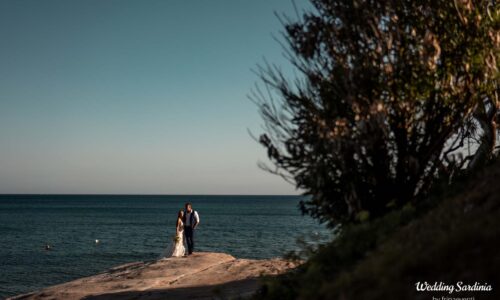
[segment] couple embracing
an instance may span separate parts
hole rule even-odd
[[[185,256],[186,252],[184,244],[184,236],[188,248],[187,255],[192,255],[194,248],[194,232],[200,221],[199,216],[197,212],[192,209],[192,204],[188,202],[185,205],[185,209],[179,211],[176,223],[176,234],[174,238],[174,243],[173,248],[169,256],[174,257],[178,257]]]

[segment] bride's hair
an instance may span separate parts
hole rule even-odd
[[[182,221],[184,211],[181,209],[178,213],[178,218],[176,220],[176,226],[177,228],[178,224],[179,217]]]

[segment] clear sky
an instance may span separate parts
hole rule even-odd
[[[50,1],[0,0],[0,193],[229,194],[296,194],[295,188],[278,177],[257,168],[258,160],[266,161],[265,150],[248,135],[247,129],[260,134],[261,121],[256,106],[246,98],[258,77],[250,71],[264,59],[286,66],[281,47],[273,38],[282,29],[274,11],[295,16],[291,0],[259,1],[212,0],[128,1],[122,0]]]

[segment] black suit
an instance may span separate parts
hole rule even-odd
[[[184,221],[184,232],[188,249],[188,254],[192,254],[194,249],[194,231],[197,224],[197,222],[195,216],[195,211],[193,210],[190,214],[190,224],[192,225],[186,225],[187,217],[187,211],[184,212],[183,223]]]

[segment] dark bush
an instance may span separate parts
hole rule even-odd
[[[458,0],[370,1],[311,0],[314,10],[306,12],[296,21],[284,20],[286,47],[289,58],[299,73],[297,80],[290,80],[276,67],[269,65],[258,68],[268,94],[257,88],[252,97],[258,104],[268,132],[259,136],[276,168],[265,168],[290,180],[309,197],[300,205],[303,211],[333,226],[342,222],[381,216],[410,202],[417,202],[428,192],[436,178],[450,182],[458,172],[481,165],[495,153],[499,102],[500,14],[497,2],[490,0]]]

